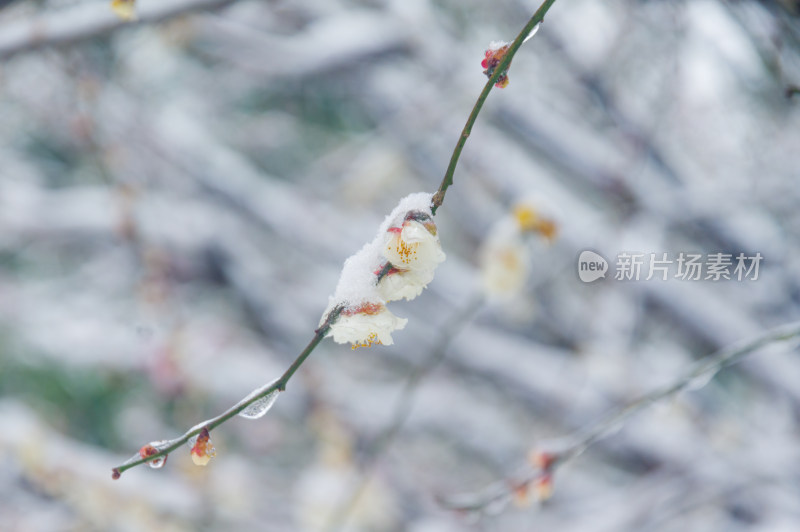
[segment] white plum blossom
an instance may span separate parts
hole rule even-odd
[[[395,268],[406,269],[423,270],[432,269],[445,260],[446,256],[442,251],[436,227],[428,213],[413,211],[408,213],[399,227],[391,227],[387,230],[384,256]]]
[[[418,296],[427,285],[432,281],[436,267],[447,258],[442,250],[435,225],[430,214],[420,211],[409,211],[399,225],[388,227],[385,233],[385,241],[383,255],[388,263],[379,280],[378,287],[381,296],[387,301],[403,299],[410,300]]]
[[[375,238],[346,260],[335,291],[320,322],[320,326],[326,323],[331,312],[336,308],[340,311],[336,319],[332,319],[327,334],[339,343],[350,343],[355,347],[378,344],[389,345],[393,343],[391,332],[405,328],[407,320],[394,315],[386,307],[387,302],[405,298],[410,300],[419,295],[432,280],[436,266],[445,259],[430,208],[432,193],[415,193],[404,198],[382,223]]]
[[[420,270],[413,269],[405,270],[394,268],[390,268],[380,281],[378,285],[378,289],[381,296],[385,301],[393,301],[402,299],[411,300],[418,296],[433,279],[435,271],[433,268]]]
[[[338,319],[331,328],[331,335],[336,343],[351,343],[353,347],[368,347],[375,344],[392,345],[393,341],[391,335],[393,331],[403,329],[409,320],[400,318],[391,313],[383,303],[365,303],[355,307],[343,309]]]

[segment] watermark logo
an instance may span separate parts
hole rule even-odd
[[[685,252],[673,253],[646,253],[622,252],[617,255],[613,264],[614,273],[613,278],[618,281],[648,281],[652,279],[664,281],[672,280],[687,281],[756,281],[759,277],[759,267],[764,257],[758,252],[752,255],[720,253],[701,254]],[[610,266],[604,257],[593,251],[585,250],[580,253],[578,260],[578,274],[581,281],[591,283],[600,278],[605,278]]]
[[[590,283],[595,281],[600,278],[605,278],[606,274],[609,268],[608,262],[604,257],[597,253],[589,250],[585,250],[579,254],[578,263],[578,274],[581,281],[585,283]]]

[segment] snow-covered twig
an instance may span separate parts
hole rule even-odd
[[[516,51],[537,29],[554,0],[545,0],[513,43],[507,47],[475,104],[453,153],[447,172],[437,192],[433,195],[413,194],[404,199],[386,219],[374,239],[346,261],[338,285],[313,339],[280,378],[254,391],[235,405],[218,416],[197,424],[178,438],[150,443],[142,447],[138,454],[112,470],[112,477],[118,479],[125,470],[147,463],[152,467],[161,467],[170,453],[186,443],[192,444],[202,438],[202,457],[207,464],[208,453],[213,453],[208,432],[237,415],[260,417],[271,406],[278,394],[284,390],[289,380],[325,336],[331,335],[339,343],[352,343],[354,347],[392,342],[390,332],[404,328],[407,320],[394,316],[385,306],[386,302],[416,297],[433,278],[433,270],[445,257],[440,247],[436,227],[432,220],[436,210],[442,204],[446,190],[452,183],[454,170],[469,133],[489,92],[500,76],[505,74]],[[451,335],[444,336],[427,369],[423,367],[408,383],[414,389],[427,372],[441,360]],[[377,451],[389,444],[408,416],[407,408],[396,411],[395,421]],[[0,41],[0,58],[4,52]],[[197,449],[192,447],[193,459]],[[246,415],[254,409],[255,415]]]
[[[517,497],[526,498],[531,487],[537,488],[540,497],[547,498],[552,488],[552,477],[559,467],[583,454],[589,447],[615,432],[633,415],[662,400],[673,396],[686,389],[706,384],[722,369],[737,362],[746,356],[766,346],[800,337],[800,322],[794,322],[773,329],[756,338],[739,343],[719,351],[694,365],[685,375],[669,385],[651,392],[607,415],[587,430],[578,432],[566,440],[572,442],[559,449],[538,449],[533,452],[529,470],[515,478],[510,478],[491,485],[476,493],[439,498],[439,503],[444,507],[452,510],[472,512],[481,512],[490,507],[494,508]]]
[[[34,18],[8,22],[0,28],[0,60],[14,55],[48,46],[62,46],[72,44],[98,36],[107,34],[126,25],[153,23],[162,21],[191,12],[223,8],[237,0],[162,0],[139,2],[136,22],[130,22],[117,17],[107,6],[94,3],[82,4],[68,9],[49,11],[45,14]]]

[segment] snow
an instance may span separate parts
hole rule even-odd
[[[345,260],[340,277],[334,293],[330,300],[329,309],[338,304],[343,304],[349,307],[355,307],[361,304],[370,302],[377,303],[386,302],[380,295],[376,281],[376,273],[386,262],[384,255],[384,249],[387,231],[391,228],[400,226],[408,212],[417,211],[431,215],[430,205],[432,197],[432,193],[413,193],[403,198],[381,224],[373,240],[365,245],[356,253]]]

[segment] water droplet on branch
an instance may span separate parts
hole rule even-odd
[[[158,454],[160,451],[159,447],[163,446],[168,442],[163,441],[153,442],[143,446],[139,451],[140,458],[147,459],[151,456]],[[163,455],[152,459],[147,462],[150,467],[156,469],[163,467],[166,462],[167,455]]]
[[[165,454],[165,456],[154,459],[148,462],[149,467],[153,468],[154,469],[159,469],[165,465],[167,456]]]
[[[271,408],[275,402],[279,394],[279,390],[275,390],[264,397],[256,401],[248,406],[239,413],[238,416],[248,419],[257,419],[263,417]]]

